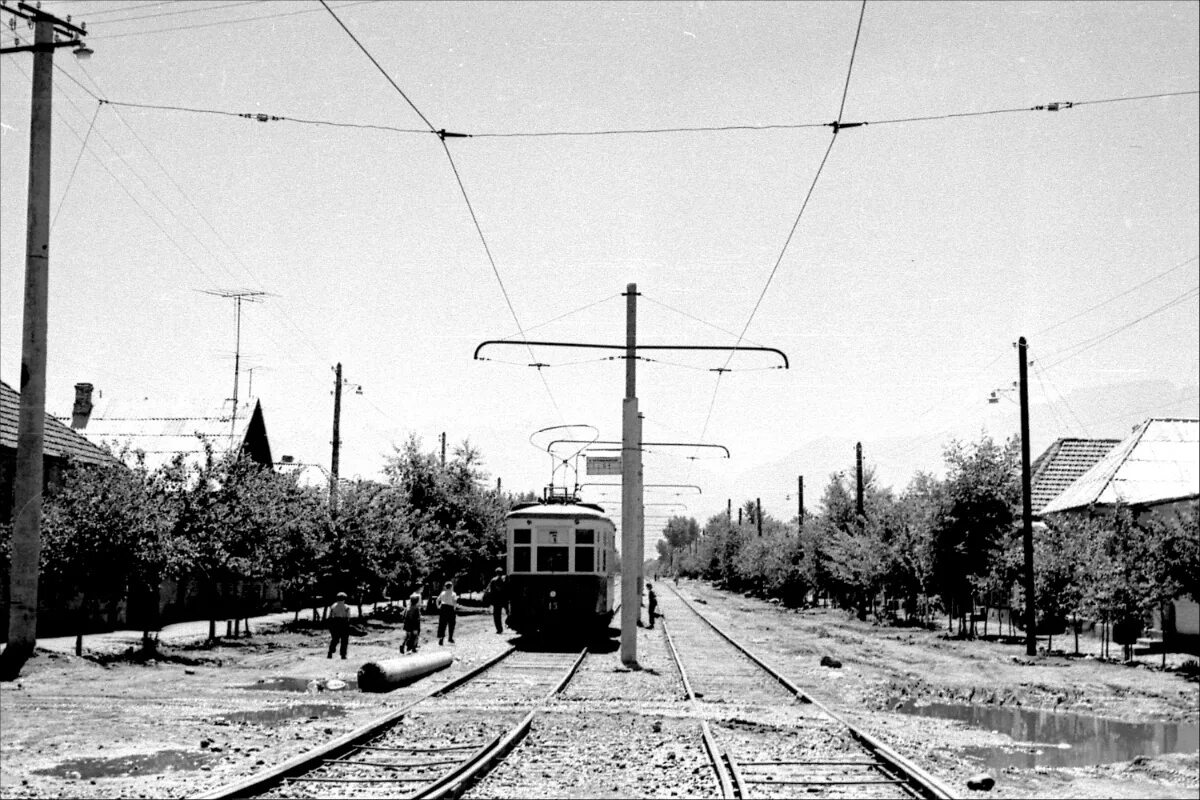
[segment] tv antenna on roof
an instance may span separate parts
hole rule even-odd
[[[240,337],[242,306],[243,301],[255,303],[262,302],[260,298],[270,296],[268,292],[248,290],[200,290],[206,294],[227,299],[231,298],[235,300],[236,314],[236,329],[233,390],[231,427],[230,431],[231,443],[236,435],[240,366]]]

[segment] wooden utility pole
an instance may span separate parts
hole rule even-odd
[[[863,472],[862,457],[862,447],[861,442],[856,444],[856,514],[860,519],[865,518],[864,503]]]
[[[756,513],[755,513],[757,529],[757,535],[761,538],[763,525],[762,521],[761,502],[760,498],[756,498]]]
[[[798,534],[802,533],[804,521],[804,478],[802,475],[798,477]]]
[[[445,467],[446,463],[446,433],[442,432],[440,437],[441,447],[441,456],[440,458],[442,467]]]
[[[1026,648],[1027,655],[1036,656],[1036,629],[1034,550],[1032,527],[1030,445],[1027,372],[1027,340],[1022,336],[1018,341],[1021,444],[1021,460],[1022,524],[1023,531],[1025,608]]]
[[[336,515],[338,507],[338,495],[340,440],[340,422],[342,383],[342,364],[338,362],[335,369],[335,376],[332,450],[330,476],[329,502],[331,515]]]
[[[53,52],[57,46],[82,46],[80,39],[56,42],[56,32],[68,36],[85,35],[85,30],[23,3],[17,9],[3,9],[34,23],[34,44],[0,49],[2,53],[33,51],[33,61],[27,203],[27,227],[18,429],[14,473],[7,646],[0,658],[0,680],[14,680],[35,649],[40,567],[48,320],[48,312]]]
[[[635,666],[637,662],[637,625],[640,618],[641,596],[641,558],[643,530],[640,523],[642,496],[642,482],[640,422],[636,389],[636,284],[629,283],[626,292],[626,381],[622,412],[622,544],[621,659],[626,666]]]

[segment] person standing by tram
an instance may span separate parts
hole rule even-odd
[[[506,610],[508,605],[507,594],[507,583],[503,568],[497,568],[494,576],[489,582],[484,592],[485,602],[492,606],[493,618],[497,634],[503,634],[503,614]]]
[[[438,616],[439,614],[438,631],[439,646],[442,644],[448,632],[450,644],[454,644],[454,634],[458,597],[454,591],[452,581],[445,581],[443,591],[437,596]]]

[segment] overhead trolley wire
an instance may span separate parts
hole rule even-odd
[[[407,95],[352,32],[341,20],[325,0],[318,0],[351,39],[367,57],[377,69],[428,127],[431,132],[437,132],[432,124]]]
[[[449,133],[444,129],[438,130],[434,126],[351,31],[340,19],[325,0],[319,0],[323,6],[358,47],[419,117],[428,127],[430,131],[437,134],[463,198],[474,226],[483,246],[485,254],[498,283],[506,304],[522,338],[525,339],[525,333],[503,281],[456,164],[445,140],[448,136],[454,138],[462,135]],[[538,369],[538,374],[550,400],[557,413],[562,417],[562,411],[557,402],[542,371]],[[532,361],[537,362],[531,346],[526,342]]]
[[[799,210],[777,258],[742,330],[738,336],[733,349],[718,372],[713,394],[700,437],[703,442],[709,425],[724,372],[736,353],[736,348],[743,340],[779,268],[798,227],[829,156],[842,124],[842,119],[856,52],[860,37],[866,2],[862,1],[842,96],[839,106],[838,116],[833,125],[833,133],[815,173]]]
[[[848,123],[838,121],[821,123],[786,123],[751,125],[725,125],[678,127],[663,127],[577,131],[481,132],[452,134],[452,138],[477,138],[589,137],[619,135],[646,135],[684,133],[757,131],[860,127],[955,119],[1023,112],[1058,111],[1081,106],[1200,94],[1200,89],[1070,102],[1053,102],[1032,106],[898,118],[889,118]],[[398,127],[389,125],[300,118],[261,112],[241,112],[163,104],[140,103],[105,99],[106,103],[144,109],[227,116],[263,122],[289,122],[299,124],[382,131],[404,134],[442,135],[444,131]]]

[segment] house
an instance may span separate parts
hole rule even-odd
[[[256,398],[239,405],[236,415],[229,401],[207,409],[197,407],[193,404],[173,405],[111,397],[99,400],[83,432],[90,440],[108,445],[116,452],[141,453],[148,467],[153,468],[168,463],[179,454],[194,465],[201,462],[208,444],[218,456],[237,448],[254,462],[266,466],[273,465],[271,448],[261,403]]]
[[[1031,508],[1034,519],[1040,519],[1044,508],[1116,447],[1121,439],[1060,438],[1044,451],[1031,465]]]
[[[1130,435],[1042,508],[1042,516],[1095,515],[1112,514],[1118,504],[1127,507],[1137,516],[1170,514],[1194,504],[1200,496],[1200,420],[1193,418],[1151,418],[1135,427]],[[1190,599],[1176,599],[1165,617],[1155,622],[1174,649],[1197,650],[1200,646],[1200,605]]]
[[[61,483],[63,471],[70,460],[88,464],[109,464],[117,462],[108,452],[48,414],[45,419],[43,451],[43,491],[50,491]],[[0,523],[12,523],[13,498],[19,417],[20,394],[8,384],[0,381]]]

